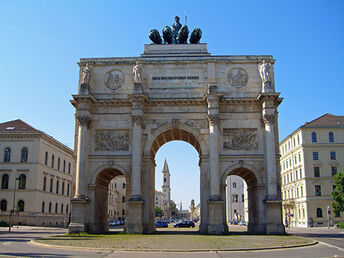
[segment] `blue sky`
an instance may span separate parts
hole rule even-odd
[[[166,25],[171,25],[175,15],[179,15],[183,24],[185,12],[188,17],[188,25],[190,29],[200,27],[204,33],[201,42],[208,43],[208,51],[214,55],[239,55],[272,54],[276,60],[275,67],[276,88],[284,99],[279,108],[279,131],[281,140],[304,123],[327,113],[343,116],[344,70],[344,1],[306,0],[242,1],[116,1],[54,0],[48,1],[0,0],[0,90],[2,98],[0,104],[0,123],[20,118],[38,129],[42,130],[73,148],[74,120],[74,109],[68,102],[77,89],[78,71],[77,61],[83,57],[139,56],[143,51],[143,45],[149,43],[148,33],[151,28],[161,29]],[[180,181],[198,182],[199,178],[197,153],[192,148],[182,147],[176,141],[162,147],[156,156],[157,168],[157,189],[161,181],[158,177],[166,156],[172,173],[173,196],[178,204],[181,200],[189,204],[192,198],[199,201],[199,186],[184,193]],[[185,155],[189,155],[184,164],[176,161],[184,160]],[[180,153],[180,158],[172,158],[176,152]],[[193,167],[187,167],[186,164],[193,163]]]

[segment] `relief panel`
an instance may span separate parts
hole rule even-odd
[[[96,130],[95,145],[95,151],[128,151],[129,149],[129,131],[127,130],[102,129],[97,129],[99,130]]]
[[[257,135],[257,129],[255,128],[243,129],[233,128],[224,128],[223,131],[223,146],[224,150],[257,150],[258,148]]]

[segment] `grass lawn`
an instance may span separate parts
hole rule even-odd
[[[141,250],[139,249],[160,250],[206,250],[213,249],[222,250],[246,248],[280,247],[282,246],[299,245],[311,243],[312,240],[296,236],[284,235],[285,236],[249,235],[241,234],[216,236],[214,235],[201,235],[196,231],[178,230],[170,229],[154,234],[145,235],[127,234],[119,232],[114,232],[105,235],[89,234],[84,234],[64,235],[35,240],[36,242],[41,243],[55,245],[77,247],[88,247],[110,249]]]

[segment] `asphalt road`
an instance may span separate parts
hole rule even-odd
[[[57,248],[50,248],[33,245],[29,243],[30,240],[42,237],[65,233],[67,230],[58,228],[30,227],[20,226],[19,229],[14,228],[11,233],[8,233],[6,228],[0,228],[0,256],[5,257],[15,257],[19,256],[32,257],[120,257],[127,258],[131,257],[140,258],[153,258],[157,257],[162,258],[185,257],[189,258],[222,257],[304,257],[344,257],[344,250],[343,246],[344,236],[344,230],[322,228],[300,229],[294,229],[288,230],[288,233],[309,237],[321,242],[318,244],[310,247],[294,248],[260,251],[223,252],[202,252],[182,253],[170,252],[166,253],[158,252],[120,252],[112,251],[112,252]]]

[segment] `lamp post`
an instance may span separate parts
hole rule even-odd
[[[328,206],[327,209],[328,224],[328,230],[330,227],[330,219],[331,213],[330,206]]]
[[[19,180],[19,177],[15,179],[15,182],[13,194],[13,204],[11,212],[10,210],[9,225],[9,232],[11,232],[12,220],[14,216],[15,210],[15,202],[16,186],[16,181]]]

